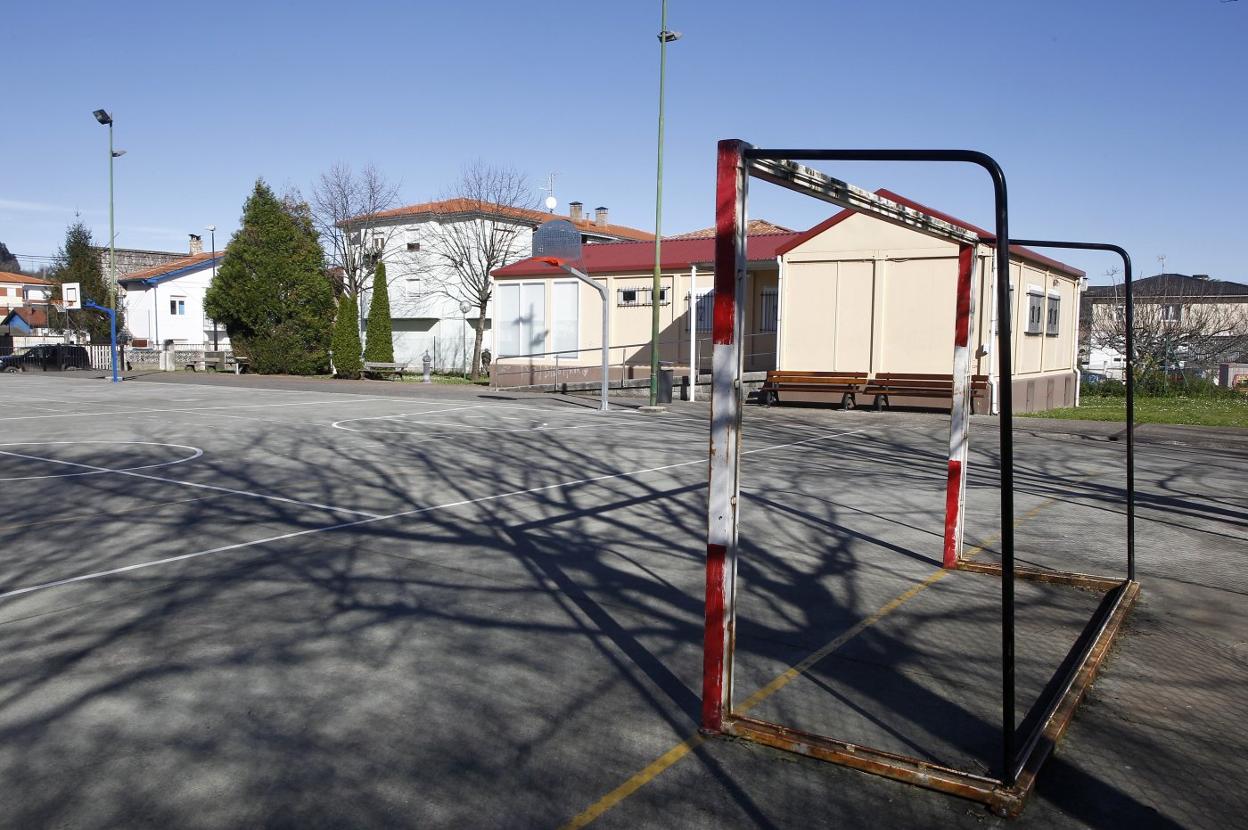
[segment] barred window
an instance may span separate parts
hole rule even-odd
[[[700,333],[709,333],[712,329],[712,322],[714,295],[713,290],[707,290],[697,295],[696,308],[697,331]]]
[[[619,288],[617,292],[617,305],[621,307],[648,306],[652,305],[652,288]],[[670,305],[670,287],[662,287],[660,295],[660,305]]]
[[[778,293],[776,289],[764,289],[761,293],[760,320],[759,328],[761,332],[776,332],[778,327]]]

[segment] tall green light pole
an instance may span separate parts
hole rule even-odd
[[[110,260],[110,306],[115,314],[118,309],[118,290],[115,260],[114,201],[114,160],[124,154],[124,150],[115,150],[113,140],[113,120],[110,114],[101,108],[92,112],[99,124],[108,126],[109,132],[109,238]]]
[[[680,39],[681,33],[668,30],[666,22],[667,0],[661,0],[661,30],[658,36],[660,43],[660,55],[656,195],[655,254],[651,299],[652,317],[649,406],[657,405],[658,389],[660,324],[662,210],[663,176],[665,72],[667,44]]]

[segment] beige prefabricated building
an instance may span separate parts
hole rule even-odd
[[[770,369],[841,372],[948,374],[952,372],[958,245],[846,209],[804,233],[750,233],[744,322],[745,371],[761,372]],[[530,259],[495,271],[500,342],[514,347],[500,350],[492,380],[499,386],[594,380],[599,377],[601,300],[597,293],[543,263]],[[1015,411],[1035,411],[1078,404],[1077,319],[1083,271],[1018,246],[1010,249]],[[613,380],[644,377],[648,372],[652,243],[609,243],[584,246],[585,267],[592,278],[605,282],[610,300]],[[664,241],[660,359],[674,363],[678,375],[689,375],[691,349],[697,352],[700,374],[708,371],[711,348],[707,294],[712,283],[712,238]],[[972,373],[988,377],[988,391],[976,401],[977,412],[995,409],[997,368],[993,346],[996,319],[994,254],[990,233],[882,189],[880,195],[976,232],[980,236],[972,293]],[[701,297],[693,339],[690,328],[692,297]]]

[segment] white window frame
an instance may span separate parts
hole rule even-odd
[[[1185,315],[1184,303],[1163,303],[1161,307],[1161,321],[1165,324],[1174,325],[1181,324]],[[1175,312],[1172,315],[1171,311]]]
[[[1049,337],[1056,337],[1060,335],[1061,325],[1061,296],[1059,292],[1050,291],[1048,294],[1045,315],[1045,335]]]
[[[186,316],[186,296],[169,296],[170,310],[170,316],[177,317],[181,317]]]

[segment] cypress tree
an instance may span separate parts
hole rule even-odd
[[[103,306],[109,306],[111,301],[110,278],[104,274],[97,251],[93,246],[92,233],[82,221],[77,219],[67,227],[64,245],[58,253],[57,263],[49,278],[58,283],[79,283],[82,297]],[[69,328],[87,331],[92,343],[110,343],[110,328],[107,314],[85,308],[80,311],[69,312]],[[117,318],[117,329],[119,334],[124,328],[124,316],[119,304]],[[54,313],[54,319],[61,317]]]
[[[241,225],[228,244],[216,278],[205,297],[205,309],[208,315],[224,324],[236,352],[248,356],[255,371],[271,373],[312,374],[327,370],[334,311],[332,288],[324,269],[323,253],[305,205],[283,204],[261,178],[244,205]]]
[[[345,293],[339,300],[333,338],[333,362],[336,376],[342,378],[357,378],[361,374],[362,367],[358,320],[358,307],[355,297]]]
[[[372,291],[367,321],[366,342],[364,353],[364,361],[393,363],[394,359],[392,328],[385,263],[378,263],[372,281]]]

